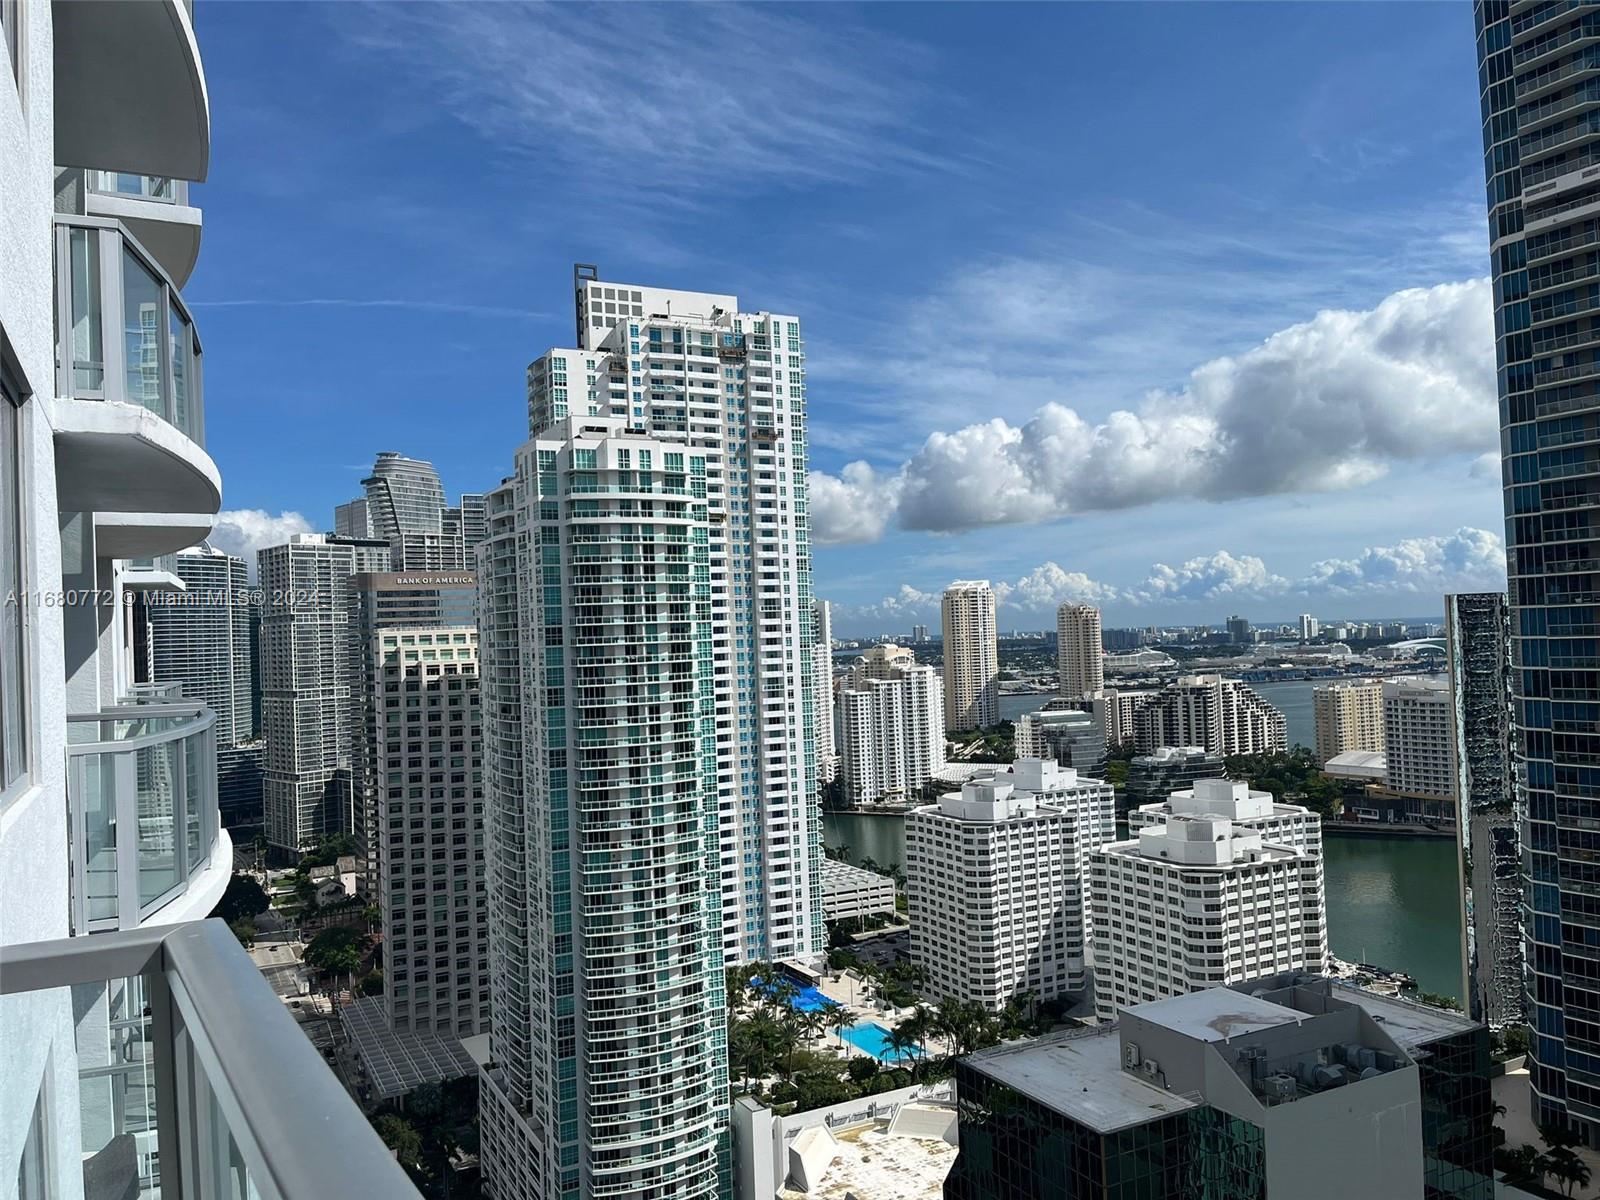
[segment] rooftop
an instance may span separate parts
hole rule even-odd
[[[888,1200],[941,1200],[944,1181],[956,1158],[957,1148],[941,1139],[891,1135],[876,1124],[832,1131],[837,1144],[837,1158],[822,1174],[820,1185],[807,1192],[784,1188],[777,1195],[785,1200],[802,1197],[808,1200]]]
[[[1303,1012],[1258,996],[1225,988],[1212,988],[1133,1006],[1129,1012],[1200,1041],[1212,1043],[1287,1024],[1299,1024],[1308,1017]]]

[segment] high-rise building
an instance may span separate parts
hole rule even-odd
[[[173,582],[155,563],[211,535],[222,498],[222,474],[205,448],[209,424],[200,325],[182,294],[199,253],[201,212],[190,203],[190,182],[207,178],[210,149],[209,96],[191,5],[174,1],[100,5],[0,2],[0,1187],[7,1198],[342,1194],[417,1194],[228,930],[204,919],[224,893],[233,863],[232,837],[218,822],[217,712],[173,689],[138,686],[145,631],[135,628],[138,592]],[[324,1137],[340,1148],[315,1171],[306,1167]],[[274,1113],[271,1137],[255,1121],[261,1111]]]
[[[1314,686],[1312,693],[1316,760],[1323,764],[1337,755],[1353,751],[1382,752],[1385,747],[1383,688],[1381,679],[1342,681]]]
[[[1248,644],[1252,642],[1251,624],[1247,618],[1241,615],[1231,615],[1226,619],[1225,628],[1228,641],[1233,644]]]
[[[1026,992],[1041,1000],[1082,993],[1086,986],[1086,910],[1084,876],[1086,856],[1115,837],[1114,788],[1047,760],[1021,759],[1008,769],[967,782],[962,789],[911,811],[906,818],[906,873],[912,961],[925,970],[927,988],[936,995],[957,997],[997,1011]]]
[[[362,481],[366,493],[367,509],[375,536],[393,541],[405,533],[436,534],[441,532],[441,513],[445,506],[445,496],[441,481],[431,462],[409,458],[396,452],[379,452],[371,476]]]
[[[1163,747],[1198,746],[1209,752],[1227,756],[1287,750],[1285,716],[1242,682],[1212,674],[1180,676],[1139,707],[1132,717],[1134,743],[1141,753],[1151,753]]]
[[[485,496],[481,493],[462,493],[459,508],[461,516],[461,534],[467,555],[467,565],[471,566],[475,549],[486,538],[487,528],[485,508]]]
[[[995,597],[988,581],[954,581],[944,592],[942,600],[943,659],[945,722],[948,730],[965,730],[990,727],[999,723],[999,673]]]
[[[1385,786],[1389,791],[1409,798],[1413,803],[1408,806],[1413,815],[1433,819],[1455,820],[1455,765],[1451,732],[1452,712],[1451,691],[1447,679],[1432,677],[1394,677],[1382,683],[1385,736]]]
[[[1043,1196],[1070,1196],[1078,1200],[1120,1200],[1130,1188],[1148,1194],[1230,1200],[1289,1197],[1295,1200],[1412,1200],[1417,1197],[1487,1200],[1495,1194],[1494,1129],[1487,1030],[1457,1013],[1371,992],[1349,984],[1296,972],[1131,1006],[1117,1022],[1004,1044],[956,1062],[960,1152],[943,1186],[947,1200],[1031,1200]]]
[[[718,657],[710,555],[709,453],[685,432],[639,433],[626,415],[554,418],[517,452],[515,480],[489,496],[490,533],[479,554],[492,1030],[479,1063],[482,1167],[491,1194],[510,1197],[716,1197],[727,1130],[723,899],[720,880]],[[784,867],[806,852],[804,821],[771,830]],[[788,925],[805,916],[804,870],[780,875]],[[807,654],[788,656],[790,679],[808,679]]]
[[[1119,1010],[1141,1003],[1284,971],[1323,971],[1327,957],[1321,856],[1266,841],[1260,832],[1210,813],[1201,815],[1170,815],[1163,824],[1142,826],[1133,840],[1108,844],[1090,856],[1088,870],[1096,1016],[1102,1020],[1113,1020]]]
[[[1015,750],[1017,757],[1050,759],[1065,767],[1070,767],[1087,777],[1102,778],[1108,751],[1103,725],[1092,713],[1079,709],[1047,709],[1022,715],[1015,728]]]
[[[942,686],[938,672],[931,667],[917,665],[910,650],[887,644],[873,647],[856,662],[834,698],[838,709],[840,772],[845,800],[851,804],[902,803],[915,798],[924,784],[945,764],[945,737]]]
[[[1202,746],[1162,747],[1148,754],[1136,755],[1130,760],[1124,790],[1124,797],[1130,809],[1164,802],[1172,792],[1191,789],[1200,779],[1221,778],[1226,774],[1223,756],[1206,751]]]
[[[1301,614],[1298,619],[1299,637],[1301,641],[1311,641],[1318,637],[1320,632],[1320,624],[1317,618],[1310,614]]]
[[[399,1033],[428,1032],[463,1037],[489,1029],[487,906],[484,876],[482,752],[477,635],[473,626],[383,627],[371,637],[375,662],[372,757],[384,786],[371,831],[385,954],[383,1004],[389,1027]]]
[[[1497,1029],[1524,1017],[1520,814],[1516,802],[1511,734],[1509,617],[1506,594],[1496,592],[1445,596],[1447,658],[1451,691],[1451,741],[1460,814],[1456,825],[1463,869],[1465,991],[1472,1015]]]
[[[1271,792],[1253,790],[1247,783],[1220,778],[1207,778],[1196,781],[1190,788],[1174,791],[1162,801],[1130,809],[1127,815],[1131,834],[1146,827],[1165,824],[1172,816],[1214,816],[1227,818],[1235,828],[1259,833],[1266,843],[1286,846],[1319,859],[1322,855],[1322,832],[1320,815],[1302,806],[1276,802]]]
[[[335,511],[334,532],[340,536],[366,539],[376,537],[367,500],[364,496],[336,506]]]
[[[715,731],[725,955],[729,962],[816,957],[825,947],[819,893],[822,855],[815,754],[816,707],[810,665],[815,638],[811,601],[809,525],[806,496],[806,388],[801,323],[798,316],[741,310],[736,296],[607,283],[590,264],[574,267],[578,349],[552,349],[527,368],[530,428],[535,431],[583,414],[620,417],[629,428],[686,440],[705,459],[709,595],[716,646],[712,677],[720,717]],[[655,486],[656,469],[640,466],[642,485]]]
[[[335,507],[335,532],[343,536],[386,540],[390,545],[390,563],[395,571],[462,571],[470,566],[469,550],[477,541],[468,541],[468,524],[482,540],[482,495],[464,493],[460,506],[446,506],[443,485],[431,462],[409,458],[395,452],[379,452],[371,475],[363,480],[366,496]]]
[[[351,578],[359,571],[387,571],[390,551],[389,542],[318,534],[296,534],[288,543],[258,551],[258,576],[264,597],[261,640],[263,731],[266,741],[263,769],[265,835],[272,846],[291,851],[310,846],[326,835],[354,830],[352,773],[353,735],[349,634]]]
[[[256,667],[251,651],[249,583],[245,561],[202,544],[171,556],[170,561],[185,590],[157,592],[147,596],[152,648],[152,683],[180,683],[184,698],[205,703],[216,715],[216,738],[219,749],[254,739],[254,699]]]
[[[814,644],[812,650],[812,672],[813,718],[818,787],[835,779],[840,764],[835,739],[835,709],[830,607],[826,600],[813,599]]]
[[[1080,697],[1104,688],[1103,655],[1101,637],[1101,615],[1099,609],[1089,605],[1067,602],[1058,607],[1057,618],[1058,694],[1065,697]]]
[[[924,624],[914,624],[912,630],[912,640],[914,644],[925,644],[929,640],[928,633],[928,626]]]

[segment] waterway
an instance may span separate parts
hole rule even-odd
[[[1330,946],[1335,956],[1404,971],[1415,978],[1423,990],[1458,997],[1461,990],[1461,935],[1453,840],[1436,838],[1346,837],[1336,835],[1325,838],[1325,884]],[[902,816],[846,813],[824,813],[824,841],[828,847],[848,846],[854,862],[870,857],[883,866],[904,863],[904,829]]]

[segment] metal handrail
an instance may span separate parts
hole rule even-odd
[[[414,1186],[223,922],[214,919],[199,922],[0,947],[0,996],[100,982],[136,975],[144,977],[152,1010],[157,1122],[163,1193],[201,1200],[222,1200],[205,1165],[216,1152],[206,1133],[229,1134],[245,1163],[253,1189],[268,1200],[290,1200],[318,1196],[418,1197]],[[204,1104],[192,1102],[208,1090],[225,1118],[226,1130],[205,1130]]]

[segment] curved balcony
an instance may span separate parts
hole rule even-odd
[[[55,162],[63,165],[203,181],[209,166],[209,101],[189,4],[184,0],[141,0],[136,4],[113,0],[78,0],[52,6],[53,44]]]
[[[215,714],[198,704],[131,702],[93,714],[68,717],[68,790],[72,851],[74,930],[80,932],[130,928],[201,918],[210,912],[226,887],[232,864],[231,839],[219,826],[216,786]]]
[[[155,257],[177,287],[186,285],[198,257],[202,231],[201,212],[188,203],[188,183],[179,179],[91,169],[83,172],[84,190],[83,203],[86,214],[118,220]]]
[[[58,501],[63,510],[96,513],[98,557],[143,558],[169,553],[196,543],[209,533],[221,502],[221,477],[204,448],[203,359],[199,335],[176,287],[158,263],[118,220],[70,215],[56,220],[57,378],[53,405]]]

